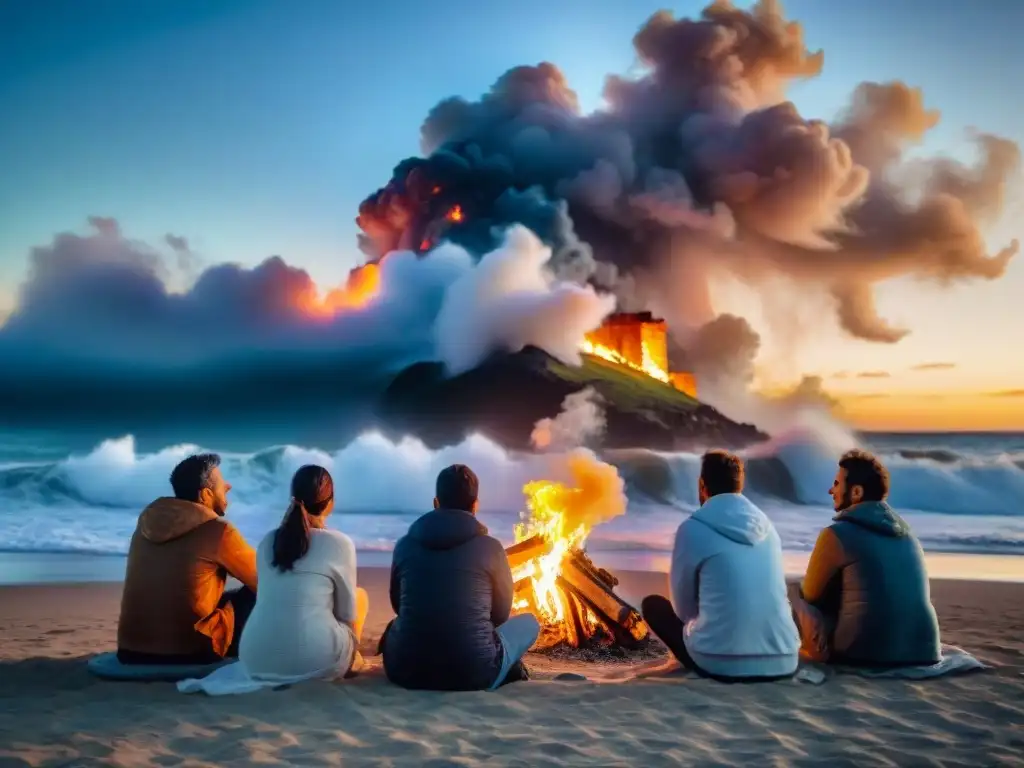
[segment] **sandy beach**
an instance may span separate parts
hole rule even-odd
[[[944,641],[962,646],[995,667],[991,670],[931,681],[873,680],[839,673],[818,686],[799,681],[733,686],[676,676],[629,680],[639,664],[566,662],[530,654],[534,680],[487,693],[406,692],[388,684],[373,653],[377,638],[392,615],[386,599],[386,570],[371,567],[359,573],[373,604],[363,649],[369,665],[357,678],[340,683],[310,683],[279,691],[223,698],[182,695],[170,684],[105,683],[91,678],[84,667],[89,654],[113,648],[120,591],[118,583],[0,587],[0,766],[155,765],[418,765],[519,766],[792,765],[1024,765],[1024,584],[934,580],[933,597],[941,619]],[[664,574],[624,572],[618,592],[631,601],[665,587]],[[588,682],[552,680],[561,671],[582,672]]]

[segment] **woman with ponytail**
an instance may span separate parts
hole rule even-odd
[[[192,687],[178,685],[181,690],[202,690],[208,693],[238,693],[315,678],[340,678],[350,671],[358,658],[357,648],[368,611],[368,598],[365,590],[356,587],[356,551],[351,539],[339,531],[326,529],[326,522],[334,507],[334,483],[328,471],[321,466],[306,465],[297,470],[291,482],[291,500],[280,526],[265,537],[257,549],[258,592],[255,606],[243,632],[239,649],[240,669],[224,675],[221,669]]]

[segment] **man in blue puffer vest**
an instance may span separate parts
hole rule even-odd
[[[846,453],[841,459],[830,493],[836,513],[832,524],[821,531],[811,555],[799,597],[793,599],[794,614],[802,636],[804,654],[816,661],[880,667],[928,665],[938,662],[941,657],[937,617],[930,600],[930,592],[923,552],[907,523],[886,502],[889,490],[889,474],[880,461],[869,453],[857,450]]]
[[[477,519],[479,481],[466,465],[453,465],[443,470],[437,478],[434,510],[417,519],[394,548],[389,597],[397,617],[388,627],[380,642],[386,675],[390,681],[405,688],[439,690],[486,690],[527,677],[521,658],[539,637],[539,623],[533,615],[523,614],[510,618],[513,599],[513,577],[504,548]]]
[[[728,682],[782,679],[793,675],[797,671],[800,641],[788,599],[779,537],[769,518],[743,495],[744,471],[741,459],[724,451],[710,451],[703,456],[698,484],[699,509],[680,525],[676,535],[670,574],[671,602],[658,595],[644,598],[641,613],[653,632],[666,644],[682,665],[703,676]]]

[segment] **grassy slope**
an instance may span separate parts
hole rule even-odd
[[[748,443],[757,439],[756,430],[733,422],[672,386],[598,358],[584,357],[582,366],[566,366],[539,350],[529,348],[521,353],[496,355],[478,367],[448,379],[441,363],[418,363],[399,374],[386,391],[376,411],[384,429],[395,434],[415,434],[432,446],[451,445],[470,432],[484,433],[509,447],[528,447],[533,426],[541,418],[557,416],[567,395],[590,386],[602,397],[607,429],[601,439],[606,447],[644,446],[663,451],[708,441],[725,446]]]
[[[548,362],[546,369],[562,380],[582,385],[593,385],[609,400],[623,410],[636,411],[651,407],[666,408],[679,411],[688,411],[698,406],[699,401],[669,385],[643,374],[594,357],[584,356],[582,367],[567,366],[553,359]]]

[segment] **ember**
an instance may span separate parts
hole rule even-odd
[[[547,481],[530,482],[524,488],[529,517],[515,529],[516,543],[506,550],[515,583],[513,611],[534,613],[543,627],[536,648],[546,648],[562,644],[577,648],[601,641],[631,648],[647,637],[649,630],[637,612],[613,593],[618,580],[605,570],[595,567],[582,548],[593,526],[625,511],[621,481],[615,468],[598,461],[585,451],[569,455],[569,468],[576,483],[575,487]]]

